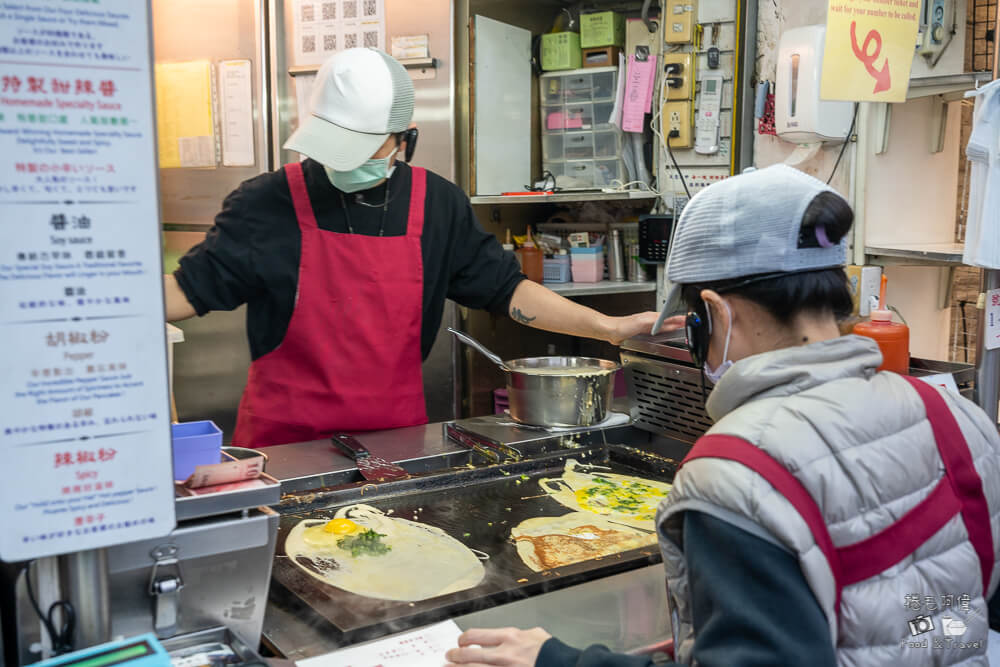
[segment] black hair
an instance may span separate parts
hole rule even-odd
[[[779,323],[787,325],[801,314],[832,315],[839,321],[849,317],[853,310],[853,301],[844,269],[838,267],[793,273],[767,274],[696,284],[685,284],[680,295],[687,306],[704,317],[706,313],[700,294],[705,289],[731,294],[749,300],[764,308]],[[841,196],[827,190],[816,196],[803,214],[798,243],[798,248],[813,248],[823,246],[822,240],[834,244],[838,243],[846,236],[853,222],[853,213],[849,205]]]

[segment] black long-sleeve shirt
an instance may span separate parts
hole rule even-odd
[[[199,316],[213,310],[231,310],[248,303],[247,328],[252,357],[258,358],[276,348],[284,338],[295,305],[302,236],[296,220],[284,169],[251,178],[228,196],[205,239],[183,257],[175,274],[178,283]],[[428,171],[422,244],[424,276],[421,350],[426,359],[439,329],[446,297],[466,306],[505,314],[516,286],[524,279],[514,254],[504,251],[494,235],[487,233],[476,219],[467,196],[456,185]],[[400,161],[387,184],[356,194],[343,193],[334,187],[320,164],[308,158],[303,163],[304,178],[319,228],[329,232],[377,235],[383,222],[383,203],[388,188],[389,205],[384,217],[384,236],[397,236],[406,234],[412,170]]]

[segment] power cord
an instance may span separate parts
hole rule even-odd
[[[664,95],[668,86],[665,82],[661,81],[658,97],[658,106],[651,119],[650,126],[652,132],[666,148],[689,201],[691,199],[691,195],[685,179],[670,146],[669,138],[678,137],[680,133],[676,130],[671,130],[665,138],[656,127],[658,121],[662,122],[662,111],[664,103]]]
[[[847,147],[851,142],[851,138],[854,133],[859,107],[859,103],[854,103],[854,110],[850,127],[848,134],[844,142],[832,171],[826,183],[829,185],[832,181],[840,164]]]
[[[49,608],[47,614],[43,614],[34,594],[31,578],[33,561],[30,561],[25,569],[25,581],[29,600],[49,636],[53,651],[55,655],[60,655],[74,651],[73,635],[75,631],[75,610],[70,602],[63,600],[54,602]],[[62,622],[57,632],[54,615],[57,610],[62,611]]]
[[[669,138],[677,137],[680,133],[676,130],[671,130],[668,135],[668,139],[665,143],[669,155],[673,163],[675,170],[676,170],[689,201],[691,200],[691,195],[682,172],[673,153],[670,145]]]

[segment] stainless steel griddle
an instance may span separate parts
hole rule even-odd
[[[560,516],[572,511],[544,494],[537,481],[544,477],[559,477],[570,458],[614,472],[670,482],[676,470],[676,461],[655,451],[649,435],[629,426],[568,433],[554,433],[508,425],[502,417],[461,421],[463,429],[491,438],[521,455],[522,459],[496,463],[476,451],[467,448],[449,449],[446,466],[436,470],[424,459],[416,459],[409,467],[426,469],[408,479],[372,485],[350,476],[352,471],[344,471],[342,479],[326,474],[327,486],[316,488],[301,479],[297,482],[309,490],[287,494],[278,508],[281,516],[270,603],[274,618],[297,618],[324,637],[327,644],[345,646],[376,637],[658,563],[661,557],[655,545],[536,574],[523,564],[509,536],[511,528],[530,516]],[[413,519],[439,527],[474,550],[489,553],[484,581],[472,589],[415,603],[383,601],[359,596],[326,584],[305,573],[284,554],[284,540],[291,528],[301,520],[327,521],[339,507],[364,502],[396,517]],[[275,635],[273,642],[280,651],[280,637]]]

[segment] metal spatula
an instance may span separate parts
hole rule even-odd
[[[334,445],[353,459],[356,463],[359,471],[366,480],[374,482],[392,481],[410,476],[403,468],[383,458],[371,454],[367,448],[353,436],[345,434],[334,435],[331,440]]]

